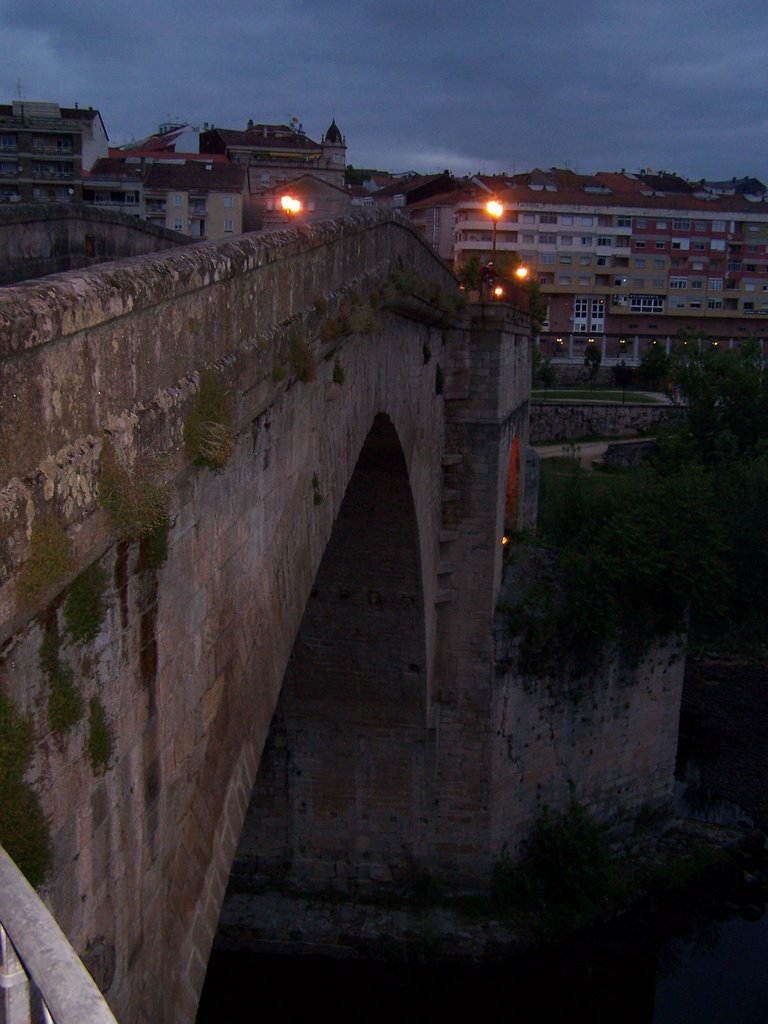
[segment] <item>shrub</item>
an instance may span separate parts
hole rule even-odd
[[[36,519],[32,529],[29,552],[18,581],[18,589],[26,605],[34,606],[42,601],[51,586],[72,570],[73,562],[68,537],[63,527],[47,515],[41,515]]]
[[[104,596],[107,579],[106,573],[98,563],[93,563],[82,572],[71,585],[67,593],[63,611],[67,631],[74,642],[90,642],[98,633],[106,611]]]
[[[184,426],[184,440],[187,453],[196,464],[215,471],[220,471],[234,452],[236,438],[233,422],[231,398],[219,376],[210,370],[203,370],[200,376],[200,389],[196,402],[188,414]]]
[[[111,731],[108,724],[105,711],[98,698],[92,698],[90,702],[88,748],[91,765],[95,774],[107,769],[112,754],[113,742]]]
[[[48,677],[49,689],[47,713],[49,725],[53,733],[60,736],[67,732],[82,720],[84,712],[83,696],[74,681],[72,670],[68,666],[62,665],[59,658],[58,638],[53,632],[45,632],[39,654],[41,668]]]
[[[145,537],[165,527],[168,522],[168,486],[160,481],[157,460],[149,456],[141,456],[132,474],[119,466],[111,444],[106,443],[102,455],[102,469],[99,487],[99,500],[109,517],[112,528],[120,539],[133,539]]]
[[[307,383],[315,379],[316,373],[316,365],[313,353],[306,339],[298,333],[294,333],[290,340],[289,362],[292,370],[300,382]]]
[[[50,840],[49,831],[37,795],[24,781],[23,776],[33,752],[33,741],[29,722],[19,716],[11,701],[0,694],[0,841],[33,887],[37,888],[44,880],[50,861]]]

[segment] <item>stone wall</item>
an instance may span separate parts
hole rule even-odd
[[[445,359],[442,330],[381,309],[374,332],[321,340],[319,299],[329,300],[328,316],[355,290],[367,295],[399,260],[439,286],[453,280],[411,228],[378,216],[261,237],[197,246],[8,288],[0,296],[3,468],[0,687],[32,724],[36,747],[28,777],[50,822],[53,862],[44,895],[77,951],[108,950],[95,969],[119,1020],[192,1020],[235,847],[291,649],[358,456],[377,416],[384,414],[396,435],[407,471],[416,535],[421,610],[420,721],[426,722],[435,648],[445,400],[436,385],[438,364]],[[106,437],[123,467],[170,483],[168,558],[158,566],[146,541],[116,540],[96,497]],[[220,474],[192,466],[182,450],[183,423],[199,392],[198,368],[212,365],[233,395],[237,436],[234,454]],[[18,591],[18,576],[39,514],[51,515],[67,529],[73,569],[51,585],[41,606],[26,606]],[[76,642],[66,630],[66,587],[80,569],[97,560],[106,572],[106,615],[95,640]],[[54,734],[48,721],[52,677],[40,652],[52,648],[84,699],[84,712],[66,729]],[[93,763],[89,707],[94,699],[102,706],[112,738],[107,769]],[[293,361],[296,332],[305,339],[316,366],[315,379],[302,383]],[[345,383],[333,380],[338,361]]]
[[[26,204],[0,206],[0,286],[142,254],[157,252],[192,242],[189,238],[130,215],[77,204]]]
[[[540,403],[534,401],[531,406],[531,443],[536,445],[594,437],[623,437],[653,432],[665,425],[676,422],[683,413],[679,407],[667,405],[626,404],[596,401],[590,402],[571,402],[563,401]]]

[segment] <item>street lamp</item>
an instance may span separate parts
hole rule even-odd
[[[302,207],[301,201],[289,195],[283,195],[281,198],[281,206],[289,221],[294,216],[301,211]]]
[[[495,265],[496,253],[496,244],[497,224],[499,219],[503,216],[504,208],[502,204],[496,200],[490,200],[486,203],[485,210],[492,219],[493,226],[492,235],[492,259]]]
[[[517,279],[521,282],[525,281],[529,275],[529,268],[522,264],[516,268],[514,272]]]

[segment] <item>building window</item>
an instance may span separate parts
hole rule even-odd
[[[718,310],[723,308],[723,299],[713,299],[707,299],[707,308],[710,310]]]
[[[659,250],[660,249],[664,249],[665,247],[665,242],[663,241],[656,241],[654,244],[655,249]]]
[[[598,247],[609,247],[613,245],[613,238],[608,236],[597,236],[597,243]]]
[[[572,261],[572,257],[569,255],[562,255],[558,258],[561,265],[570,265]]]
[[[535,235],[532,233],[522,233],[522,243],[531,245],[535,244]]]
[[[233,219],[229,218],[224,220],[224,233],[232,233],[234,228],[233,227]]]
[[[234,209],[234,197],[231,195],[225,195],[224,197],[223,204],[225,209]]]
[[[756,291],[756,286],[754,282],[746,282],[744,285],[744,290],[747,292],[752,292]]]
[[[704,252],[706,249],[706,243],[702,241],[694,241],[693,246],[693,250],[697,252]]]
[[[631,228],[631,216],[617,216],[617,226],[625,228]]]
[[[727,270],[730,272],[737,272],[741,271],[742,264],[740,260],[729,260],[727,264]]]
[[[560,245],[571,245],[573,242],[573,235],[562,235],[560,238]]]
[[[694,229],[697,231],[707,231],[707,221],[698,220],[694,222]]]
[[[557,224],[557,215],[550,213],[544,213],[539,215],[539,224]]]
[[[672,290],[680,290],[687,289],[688,283],[687,277],[678,277],[674,276],[669,278],[669,288]]]
[[[710,278],[708,281],[708,290],[713,291],[723,291],[723,278]]]
[[[634,246],[638,249],[644,249],[646,246],[646,242],[644,241],[636,241]]]
[[[694,309],[700,309],[702,305],[701,300],[694,300],[689,302],[689,308]]]
[[[690,282],[690,288],[695,290],[699,290],[703,289],[704,283],[703,279],[693,278]]]
[[[665,282],[663,278],[657,279],[652,279],[652,287],[656,288],[661,289],[665,287]]]
[[[641,278],[632,278],[632,286],[639,289],[645,289],[645,280]]]
[[[637,258],[634,262],[635,268],[640,269],[644,269],[646,265],[646,262],[644,258]]]
[[[560,275],[557,282],[561,285],[571,285],[571,277],[567,275]]]
[[[668,225],[666,220],[656,220],[656,230],[666,230]]]
[[[612,225],[612,219],[610,216],[606,216],[600,215],[602,216],[598,216],[598,226],[603,226],[603,227]]]
[[[612,280],[615,287],[622,287],[627,285],[628,281],[627,277],[616,277]]]
[[[180,219],[175,219],[173,223],[173,230],[179,232],[183,232],[183,221]]]
[[[173,204],[174,208],[183,208],[183,202],[184,198],[183,194],[175,193],[173,197]]]
[[[584,287],[589,286],[591,282],[591,278],[586,276],[580,276],[578,279],[578,285]]]
[[[720,233],[725,232],[726,228],[726,222],[723,220],[716,220],[712,222],[712,231]]]
[[[597,256],[596,261],[597,266],[603,267],[610,265],[610,257],[602,255],[601,256]]]
[[[712,239],[710,245],[712,251],[725,251],[725,239]]]
[[[757,264],[752,263],[748,263],[744,265],[745,271],[750,272],[757,272]]]
[[[686,304],[685,299],[676,297],[669,300],[669,308],[680,309],[685,308]]]
[[[639,229],[645,229],[647,226],[647,222],[646,218],[635,218],[635,227]]]
[[[747,226],[747,231],[750,233],[757,233],[760,229],[760,225],[756,223],[749,223]]]
[[[590,247],[593,243],[593,236],[581,236],[580,241],[582,246]]]
[[[689,239],[674,239],[671,243],[672,250],[689,250]]]
[[[634,294],[630,296],[630,308],[631,312],[655,314],[659,314],[663,312],[664,306],[664,297],[645,294]]]
[[[522,222],[528,224],[534,224],[536,220],[535,214],[529,213],[525,213],[522,218]]]
[[[544,264],[554,264],[556,258],[554,253],[543,253],[539,255],[539,263]]]
[[[581,216],[581,222],[582,226],[591,226],[593,223],[593,217],[589,216]]]
[[[690,230],[690,219],[684,218],[674,218],[672,225],[674,230],[683,230],[687,231]]]
[[[560,223],[564,225],[573,225],[573,215],[560,215]]]
[[[557,241],[557,235],[554,233],[544,232],[539,233],[539,240],[540,244],[550,244],[554,245]]]

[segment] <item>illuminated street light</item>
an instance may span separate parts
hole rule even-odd
[[[301,201],[289,195],[283,195],[281,198],[281,206],[286,215],[289,220],[294,216],[301,211],[302,207]]]
[[[515,271],[515,275],[519,281],[524,281],[529,275],[529,268],[522,264],[517,267]]]
[[[504,208],[502,204],[496,200],[490,200],[486,203],[485,210],[492,219],[493,224],[492,237],[492,258],[495,265],[496,251],[496,237],[498,220],[503,216]]]

